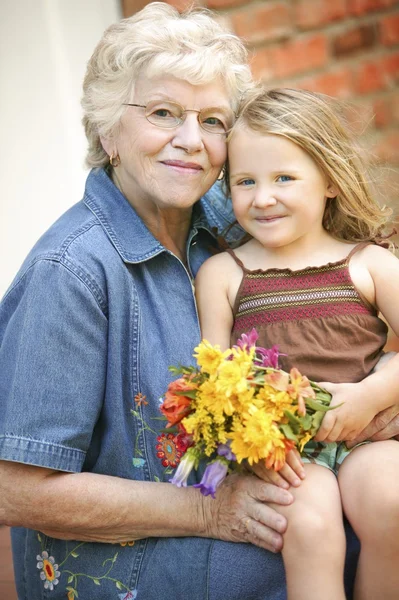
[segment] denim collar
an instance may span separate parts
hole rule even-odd
[[[125,263],[137,263],[146,261],[166,250],[162,244],[153,236],[139,216],[109,177],[105,169],[93,169],[88,175],[83,202],[98,219],[104,230]],[[208,224],[201,201],[194,205],[191,230],[193,234],[200,228],[205,229],[215,238],[215,233]]]

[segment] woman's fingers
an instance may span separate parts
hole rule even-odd
[[[208,522],[207,536],[229,541],[249,542],[276,553],[281,550],[283,543],[282,534],[286,531],[287,523],[285,517],[278,513],[278,505],[290,505],[293,501],[293,496],[288,491],[253,476],[239,475],[234,474],[228,476],[218,490],[216,500],[205,498],[204,503],[204,509],[207,513]]]

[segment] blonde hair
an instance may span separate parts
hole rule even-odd
[[[343,105],[333,98],[320,94],[307,91],[286,88],[265,90],[257,88],[248,93],[240,106],[238,118],[229,137],[230,140],[237,128],[244,126],[255,132],[282,136],[295,143],[310,155],[329,181],[338,191],[337,197],[327,199],[323,222],[324,228],[336,238],[353,242],[358,242],[380,238],[392,212],[389,208],[380,206],[372,194],[370,187],[371,178],[369,177],[365,159],[350,133],[350,128],[341,113]]]
[[[204,9],[191,9],[181,14],[173,7],[165,3],[155,2],[148,5],[135,15],[109,27],[105,32],[89,61],[83,87],[84,93],[82,103],[84,113],[83,122],[89,146],[86,162],[89,167],[102,167],[110,160],[102,147],[100,137],[109,138],[116,133],[122,115],[126,108],[122,104],[129,101],[136,79],[143,74],[151,78],[167,74],[195,85],[207,84],[219,78],[225,85],[232,108],[236,112],[241,96],[251,85],[252,79],[250,69],[247,63],[247,52],[241,40],[231,33],[215,20],[211,12]]]

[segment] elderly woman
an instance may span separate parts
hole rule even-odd
[[[0,521],[14,527],[12,535],[17,588],[19,599],[130,599],[230,600],[257,599],[280,600],[285,598],[284,574],[279,554],[287,522],[271,506],[293,502],[291,494],[252,475],[229,476],[213,501],[191,488],[177,488],[168,482],[184,451],[169,434],[162,433],[158,403],[169,382],[168,365],[189,362],[200,336],[192,284],[198,267],[216,247],[215,235],[228,224],[229,214],[218,187],[213,187],[226,159],[226,134],[233,122],[239,98],[252,83],[242,44],[207,14],[194,12],[181,16],[169,5],[156,3],[107,30],[89,62],[84,88],[84,123],[89,144],[88,163],[91,167],[83,200],[62,216],[34,247],[4,298],[0,310],[0,384],[2,408],[0,422]],[[371,428],[386,437],[398,433],[394,407]],[[392,379],[385,386],[375,378],[384,393],[392,393]]]

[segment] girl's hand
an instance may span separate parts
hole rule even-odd
[[[305,477],[305,473],[300,454],[296,449],[292,449],[287,455],[285,464],[281,470],[277,472],[272,469],[267,469],[263,463],[254,464],[248,468],[252,471],[261,479],[284,489],[288,489],[290,486],[297,487],[301,484],[301,482]]]
[[[369,424],[373,419],[377,411],[372,398],[367,395],[367,388],[361,383],[348,383],[342,384],[320,383],[320,386],[324,388],[333,395],[330,406],[334,406],[341,405],[325,414],[319,430],[315,437],[315,441],[331,442],[344,441],[350,441],[356,439],[359,435]]]

